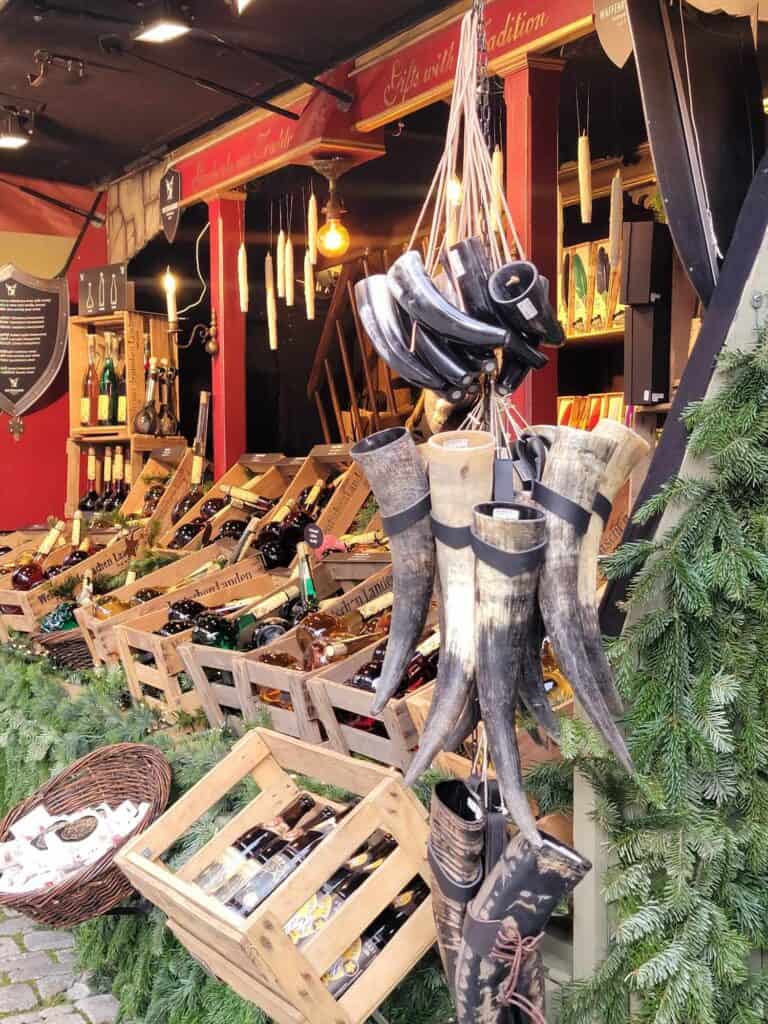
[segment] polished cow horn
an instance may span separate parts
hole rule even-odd
[[[491,433],[476,431],[454,431],[433,436],[427,444],[433,516],[433,530],[436,541],[443,627],[435,693],[420,744],[406,776],[409,785],[427,770],[455,728],[471,695],[475,668],[475,648],[474,629],[475,597],[474,590],[475,558],[471,545],[472,510],[475,505],[490,500],[492,492],[495,443]]]
[[[611,512],[612,503],[632,472],[651,450],[649,444],[634,431],[613,420],[604,419],[594,428],[593,435],[609,439],[617,445],[605,469],[589,527],[582,543],[579,566],[578,600],[586,650],[597,683],[611,712],[615,715],[623,714],[623,704],[616,688],[612,670],[603,648],[597,601],[597,563],[602,534]]]
[[[388,271],[390,286],[397,301],[412,319],[423,324],[439,335],[454,339],[462,344],[486,350],[503,346],[507,340],[509,332],[500,327],[490,325],[475,319],[450,303],[438,290],[425,268],[420,254],[412,249],[398,258]]]
[[[395,427],[376,433],[362,440],[351,449],[351,456],[366,475],[379,506],[384,530],[388,534],[392,559],[394,597],[389,640],[374,704],[374,713],[379,713],[396,690],[425,626],[433,587],[435,566],[435,547],[429,517],[429,485],[423,463],[412,437],[405,428]]]
[[[559,346],[565,343],[564,332],[556,317],[549,301],[547,279],[541,276],[533,263],[517,261],[505,265],[493,274],[489,282],[489,293],[500,318],[515,330],[539,337],[544,343]]]
[[[472,542],[476,558],[475,592],[476,675],[480,704],[491,756],[504,802],[518,828],[532,844],[539,845],[541,840],[525,793],[515,727],[515,717],[520,691],[520,680],[527,667],[525,657],[535,615],[538,578],[545,551],[547,530],[545,516],[536,509],[514,504],[495,502],[476,506],[473,513]]]
[[[582,541],[590,523],[593,505],[606,467],[616,448],[614,442],[585,431],[559,427],[548,453],[541,482],[533,481],[532,497],[546,512],[548,527],[548,545],[539,584],[539,602],[546,630],[558,661],[588,717],[622,765],[630,772],[634,771],[625,742],[610,713],[595,678],[586,650],[578,605],[574,600],[578,592],[579,565]]]
[[[418,323],[413,326],[413,344],[416,355],[427,365],[442,378],[458,387],[465,388],[479,377],[481,372],[461,359],[444,344],[441,339],[436,338]]]
[[[573,849],[542,833],[542,845],[536,848],[521,834],[517,834],[508,844],[501,858],[490,872],[467,912],[455,975],[457,1024],[501,1024],[509,1020],[510,1008],[517,1008],[527,1013],[530,1020],[544,1020],[539,1007],[534,1004],[538,1017],[531,1013],[520,984],[521,978],[514,969],[535,955],[548,921],[559,903],[568,896],[591,868],[591,864]]]

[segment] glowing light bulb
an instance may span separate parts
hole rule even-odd
[[[446,191],[446,197],[449,203],[454,206],[460,206],[463,200],[463,186],[461,181],[457,176],[452,175],[447,182]]]
[[[348,251],[350,244],[350,233],[339,218],[329,218],[325,224],[319,230],[317,239],[318,249],[325,257],[341,257]]]

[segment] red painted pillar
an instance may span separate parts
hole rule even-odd
[[[505,78],[505,93],[507,116],[507,137],[506,160],[507,195],[511,213],[527,257],[550,282],[550,298],[556,302],[557,262],[557,194],[560,79],[564,61],[531,55],[523,55]],[[544,369],[530,374],[514,397],[515,403],[530,424],[556,423],[557,371],[557,349],[545,348],[550,361]]]
[[[208,201],[210,224],[210,271],[212,306],[217,318],[219,353],[212,361],[212,428],[215,477],[222,475],[246,451],[246,318],[240,309],[238,288],[237,257],[244,214],[244,200],[233,198],[217,197]]]

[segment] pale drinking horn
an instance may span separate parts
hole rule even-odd
[[[501,858],[490,872],[467,911],[455,975],[457,1024],[505,1024],[513,1007],[521,1010],[526,1020],[545,1023],[543,1008],[524,995],[523,986],[533,995],[539,988],[526,974],[525,965],[537,952],[545,928],[556,906],[568,896],[591,868],[591,864],[573,849],[542,833],[542,845],[536,848],[519,832],[508,844]]]
[[[474,590],[475,558],[471,545],[472,511],[475,505],[490,500],[492,494],[495,445],[492,434],[481,431],[452,431],[433,436],[427,444],[433,522],[432,527],[436,543],[444,629],[441,635],[441,649],[434,697],[418,750],[405,777],[410,785],[428,768],[454,730],[471,697],[475,668],[475,644],[474,629],[475,595]]]
[[[351,449],[351,455],[367,477],[379,507],[384,529],[389,537],[393,571],[393,604],[390,636],[374,703],[374,714],[380,713],[401,682],[404,671],[425,626],[433,587],[435,567],[435,548],[429,515],[429,485],[423,463],[412,437],[405,428],[397,427],[381,431],[362,440]]]
[[[604,419],[595,427],[593,434],[615,442],[616,448],[605,469],[588,531],[583,539],[579,564],[578,599],[586,650],[598,685],[612,714],[621,715],[624,710],[621,698],[616,688],[613,673],[603,647],[597,600],[597,564],[603,530],[610,515],[613,501],[632,472],[650,450],[648,443],[632,430],[613,420]]]
[[[625,742],[612,717],[597,683],[586,649],[577,600],[579,568],[582,540],[588,529],[596,496],[607,465],[616,448],[615,442],[586,431],[563,427],[558,430],[547,457],[541,482],[533,481],[532,499],[545,510],[548,527],[548,544],[539,584],[539,602],[546,631],[557,659],[589,719],[620,762],[632,774],[634,770]]]
[[[544,515],[536,509],[508,503],[494,502],[476,506],[473,513],[472,544],[476,558],[475,593],[476,676],[481,709],[491,757],[504,803],[520,831],[535,847],[542,843],[525,793],[515,727],[515,716],[520,690],[520,680],[527,667],[524,655],[535,613],[538,578],[546,546],[547,525]]]

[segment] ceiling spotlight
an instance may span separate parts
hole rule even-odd
[[[163,2],[156,5],[156,11],[144,21],[134,35],[135,39],[140,42],[160,44],[175,40],[191,31],[191,24],[177,11],[172,3]]]
[[[28,144],[33,131],[31,118],[22,116],[19,111],[9,108],[0,108],[0,149],[14,150],[22,148]]]
[[[239,15],[243,14],[253,1],[251,0],[235,0],[235,6],[237,14]]]

